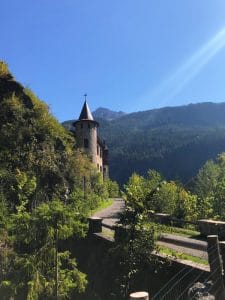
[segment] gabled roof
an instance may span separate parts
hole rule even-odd
[[[87,120],[94,121],[94,119],[91,112],[86,100],[85,100],[82,110],[79,117],[79,120]]]

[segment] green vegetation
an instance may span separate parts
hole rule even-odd
[[[166,225],[158,224],[152,222],[148,222],[147,221],[146,226],[151,227],[151,226],[155,227],[155,231],[160,235],[162,233],[166,233],[178,235],[189,237],[195,238],[193,237],[199,237],[200,233],[201,232],[192,229],[176,227]]]
[[[144,179],[136,175],[134,175],[125,189],[127,193],[123,195],[127,195],[125,209],[120,216],[120,223],[122,226],[121,232],[115,231],[115,245],[110,251],[110,259],[112,263],[111,269],[116,268],[117,272],[115,282],[114,293],[118,299],[126,299],[134,287],[140,285],[140,282],[147,283],[149,279],[147,270],[150,270],[155,264],[155,257],[151,254],[155,248],[155,243],[156,237],[155,226],[146,226],[148,219],[148,209],[142,201],[143,193],[143,183]]]
[[[0,249],[0,293],[3,299],[69,299],[78,293],[82,293],[88,285],[88,279],[84,273],[79,270],[77,262],[69,246],[70,241],[80,240],[85,236],[87,228],[87,216],[112,204],[112,200],[107,199],[119,196],[119,187],[115,181],[108,180],[104,182],[102,177],[95,169],[86,155],[77,149],[74,135],[67,130],[50,114],[47,106],[30,91],[14,80],[6,64],[0,62]],[[159,172],[152,170],[146,172],[150,165],[163,171],[167,177],[175,177],[181,174],[182,179],[187,179],[208,158],[225,146],[225,132],[220,114],[224,110],[220,107],[213,118],[210,104],[204,104],[207,110],[210,106],[211,121],[202,126],[202,118],[194,117],[194,121],[187,117],[199,106],[188,106],[182,109],[178,108],[128,115],[109,121],[102,120],[103,128],[102,135],[109,137],[109,147],[114,144],[111,157],[113,178],[119,178],[121,182],[135,169],[142,174],[147,173],[145,177],[134,173],[124,187],[123,195],[126,205],[125,210],[119,218],[123,229],[121,235],[115,237],[116,241],[109,253],[105,253],[101,267],[103,281],[109,279],[103,277],[110,274],[110,283],[109,292],[113,299],[126,299],[130,291],[139,286],[148,286],[150,273],[155,271],[158,265],[152,253],[156,248],[155,243],[157,237],[161,232],[165,232],[197,237],[198,232],[188,229],[153,224],[149,219],[151,212],[168,213],[179,219],[194,220],[207,217],[225,220],[225,154],[219,155],[216,161],[208,161],[200,170],[195,180],[189,183],[189,190],[176,180],[166,180]],[[160,247],[160,251],[184,259],[200,262],[197,258]],[[112,238],[112,231],[103,229],[103,234]],[[217,124],[220,128],[212,128],[213,124]],[[201,127],[195,128],[196,123]],[[202,152],[203,146],[207,151]]]
[[[97,212],[102,210],[103,209],[104,209],[112,205],[113,201],[113,199],[106,199],[108,200],[103,200],[99,203],[98,204],[98,205],[95,209],[91,210],[89,215],[92,215]]]
[[[130,177],[128,182],[124,187],[123,197],[128,206],[133,210],[140,213],[146,210],[150,213],[152,212],[169,214],[179,219],[191,221],[204,218],[210,218],[214,219],[225,220],[225,199],[224,195],[225,187],[225,154],[223,153],[218,156],[216,162],[209,161],[203,166],[190,186],[191,192],[185,189],[181,184],[174,181],[165,181],[161,174],[153,170],[150,170],[147,177],[145,178],[135,173]]]
[[[162,246],[158,246],[158,252],[168,256],[170,256],[177,259],[192,261],[192,262],[205,265],[208,265],[208,261],[204,259],[194,256],[179,252],[169,248]]]
[[[103,226],[102,231],[103,236],[110,238],[114,238],[114,230],[113,230],[106,228],[104,228]]]
[[[68,250],[67,241],[70,237],[81,238],[86,234],[86,218],[96,207],[105,205],[106,199],[118,192],[116,183],[109,181],[105,183],[99,173],[95,170],[88,157],[76,149],[74,136],[66,130],[50,113],[45,103],[41,101],[30,91],[14,80],[5,63],[0,61],[0,226],[0,242],[1,246],[0,257],[0,293],[3,299],[68,299],[74,291],[83,292],[87,284],[86,275],[79,271],[75,259]]]
[[[207,161],[205,165],[201,168],[197,175],[193,190],[198,196],[198,201],[197,205],[199,213],[199,218],[211,218],[216,219],[225,220],[225,175],[225,152],[217,156],[217,160],[215,162],[211,161]]]
[[[113,274],[117,273],[113,279],[113,292],[115,299],[126,299],[135,286],[140,286],[140,282],[148,282],[150,273],[149,269],[153,266],[156,260],[152,253],[155,248],[155,236],[154,227],[146,228],[144,225],[146,220],[144,214],[133,216],[135,215],[130,216],[128,211],[126,211],[121,219],[123,225],[130,223],[126,228],[126,231],[121,234],[117,234],[115,237],[115,243],[108,253],[108,270]],[[132,222],[128,222],[128,219],[132,220]]]
[[[10,76],[11,78],[10,74],[7,64],[0,60],[0,77],[2,78]]]
[[[69,251],[62,251],[59,243],[73,235],[80,236],[84,236],[84,225],[80,216],[75,217],[78,213],[76,204],[72,199],[66,204],[61,201],[55,200],[41,204],[30,212],[25,209],[25,202],[16,207],[16,212],[11,215],[11,223],[10,228],[14,250],[5,262],[6,273],[1,283],[0,290],[1,295],[7,291],[7,295],[13,296],[17,295],[23,299],[63,299],[68,297],[74,288],[80,291],[84,291],[86,284],[86,276],[78,270],[75,258],[72,258]]]
[[[120,193],[119,186],[117,182],[115,181],[113,181],[109,179],[107,179],[105,183],[106,183],[107,188],[109,195],[109,197],[114,198],[119,197]]]
[[[159,213],[167,213],[182,219],[189,220],[193,220],[197,218],[196,206],[197,204],[197,197],[184,189],[182,186],[174,182],[175,181],[166,182],[159,173],[153,170],[150,170],[147,179],[137,174],[133,174],[130,178],[127,185],[125,185],[124,190],[123,196],[127,205],[136,212],[142,213],[144,211],[153,211]]]

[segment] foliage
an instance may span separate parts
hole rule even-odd
[[[111,199],[106,199],[108,200],[104,200],[100,203],[99,203],[98,207],[97,207],[90,212],[90,215],[96,214],[95,213],[100,211],[106,208],[111,206],[113,204],[113,200]]]
[[[159,246],[159,253],[161,253],[168,256],[171,256],[176,259],[185,260],[191,261],[196,263],[206,265],[208,266],[208,261],[205,259],[199,257],[186,254],[182,253],[184,252],[180,252],[173,250],[173,249],[162,246]]]
[[[131,291],[139,286],[145,282],[145,285],[148,281],[148,272],[151,273],[150,269],[154,268],[156,259],[152,256],[152,252],[155,248],[155,232],[153,226],[148,228],[145,226],[146,220],[146,216],[143,214],[136,214],[134,222],[130,222],[126,229],[126,233],[120,239],[119,236],[116,240],[115,246],[110,250],[109,255],[111,263],[111,270],[116,269],[117,275],[114,284],[115,284],[113,294],[116,299],[126,299]],[[122,225],[126,225],[123,222],[124,218],[121,218]],[[128,210],[124,214],[129,214]]]
[[[194,220],[204,218],[225,219],[225,154],[223,153],[219,155],[218,154],[216,162],[211,161],[207,161],[205,165],[200,169],[193,184],[194,184],[194,189],[192,186],[192,193],[184,188],[181,184],[174,181],[165,181],[159,173],[153,170],[150,170],[146,178],[135,173],[130,177],[128,182],[124,187],[124,191],[123,196],[128,207],[135,212],[152,211],[159,213],[168,213],[180,219],[189,220]]]
[[[105,182],[105,183],[107,186],[108,193],[110,198],[114,198],[119,197],[120,190],[119,192],[119,186],[117,182],[115,181],[113,181],[109,179],[108,178]]]
[[[116,266],[117,273],[114,290],[114,297],[120,299],[127,299],[130,292],[142,283],[148,281],[148,275],[146,275],[152,267],[154,269],[155,258],[152,257],[152,252],[155,248],[155,226],[145,226],[148,219],[148,203],[147,198],[151,191],[155,191],[162,177],[155,171],[150,171],[148,181],[141,176],[134,174],[130,177],[128,184],[125,187],[125,192],[122,194],[125,199],[125,209],[120,216],[119,227],[115,233],[115,246],[110,251],[110,256],[115,269]]]
[[[59,124],[50,114],[47,106],[33,95],[31,91],[23,89],[23,87],[6,86],[11,83],[5,79],[6,88],[0,95],[0,167],[2,176],[3,190],[7,199],[11,204],[16,205],[19,203],[18,190],[18,174],[22,174],[19,180],[23,180],[22,176],[32,179],[35,183],[35,188],[29,198],[28,206],[34,207],[43,201],[50,200],[55,197],[64,198],[66,193],[73,191],[75,186],[82,188],[82,180],[85,175],[87,183],[91,181],[94,173],[94,171],[87,157],[74,148],[75,143],[74,137]]]
[[[70,257],[69,251],[60,251],[60,242],[75,234],[80,236],[84,235],[84,226],[81,222],[82,216],[79,215],[75,203],[65,204],[58,200],[54,200],[48,203],[43,203],[31,212],[26,211],[24,204],[17,206],[17,212],[12,215],[12,219],[11,232],[13,240],[14,254],[8,262],[8,271],[2,279],[1,287],[4,292],[6,281],[8,284],[8,292],[11,291],[11,296],[15,296],[27,299],[53,299],[57,295],[58,299],[63,299],[67,298],[73,289],[84,290],[86,283],[85,275],[77,269],[76,259]]]
[[[101,199],[108,197],[108,193],[107,188],[100,177],[96,172],[89,160],[85,155],[75,148],[75,143],[74,136],[63,127],[49,112],[47,105],[41,101],[30,91],[15,81],[9,80],[0,74],[0,81],[2,82],[0,90],[0,179],[2,192],[6,200],[13,210],[15,206],[19,204],[22,196],[28,200],[27,208],[33,208],[42,202],[51,200],[55,197],[64,200],[70,194],[78,190],[85,190],[88,199],[89,195]]]
[[[159,213],[167,213],[175,216],[179,218],[188,220],[192,220],[197,218],[196,210],[197,198],[189,192],[185,191],[185,189],[173,181],[166,182],[159,173],[151,169],[148,173],[148,177],[146,178],[136,174],[133,174],[130,178],[127,185],[125,185],[125,189],[123,195],[126,202],[129,207],[136,212],[142,212],[147,210],[152,211]]]
[[[75,260],[68,251],[67,242],[62,248],[62,241],[66,241],[70,236],[79,237],[84,236],[86,229],[86,218],[91,210],[108,198],[108,186],[93,166],[87,156],[76,148],[76,142],[72,133],[68,132],[50,113],[46,104],[40,100],[29,90],[24,88],[20,83],[16,82],[9,72],[5,63],[0,62],[0,210],[0,245],[4,248],[0,252],[0,263],[2,267],[0,274],[0,294],[9,299],[12,295],[19,299],[62,299],[70,297],[70,293],[75,289],[83,291],[86,285],[85,275],[78,270]]]
[[[127,206],[136,211],[141,211],[144,209],[144,205],[143,201],[144,201],[146,192],[145,185],[145,181],[143,177],[139,175],[134,173],[129,179],[128,183],[129,184],[125,185],[125,192],[122,194]]]
[[[3,61],[0,60],[0,77],[6,77],[10,75],[10,72],[9,72],[7,64]]]
[[[163,233],[168,233],[182,236],[191,237],[196,237],[200,236],[200,232],[195,230],[194,230],[192,226],[184,227],[186,228],[170,226],[157,223],[156,229],[155,228],[156,234],[157,236],[162,234]],[[156,224],[153,222],[147,222],[146,226],[155,226]]]
[[[225,159],[225,154],[223,153],[218,155],[215,162],[211,161],[207,161],[205,165],[200,169],[198,175],[197,173],[196,180],[194,186],[194,190],[198,197],[198,202],[197,204],[200,218],[209,218],[220,219],[225,220]]]

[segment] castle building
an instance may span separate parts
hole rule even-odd
[[[108,149],[104,141],[102,141],[98,135],[97,130],[99,123],[95,121],[87,103],[86,98],[78,120],[77,120],[72,124],[75,128],[75,134],[77,142],[78,147],[87,154],[100,173],[102,173],[103,179],[108,178],[109,170]]]

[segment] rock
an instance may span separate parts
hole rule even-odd
[[[190,299],[197,300],[215,300],[215,297],[211,294],[209,293],[212,288],[213,283],[210,281],[204,284],[199,282],[196,283],[189,289],[188,294],[188,300],[192,300]]]

